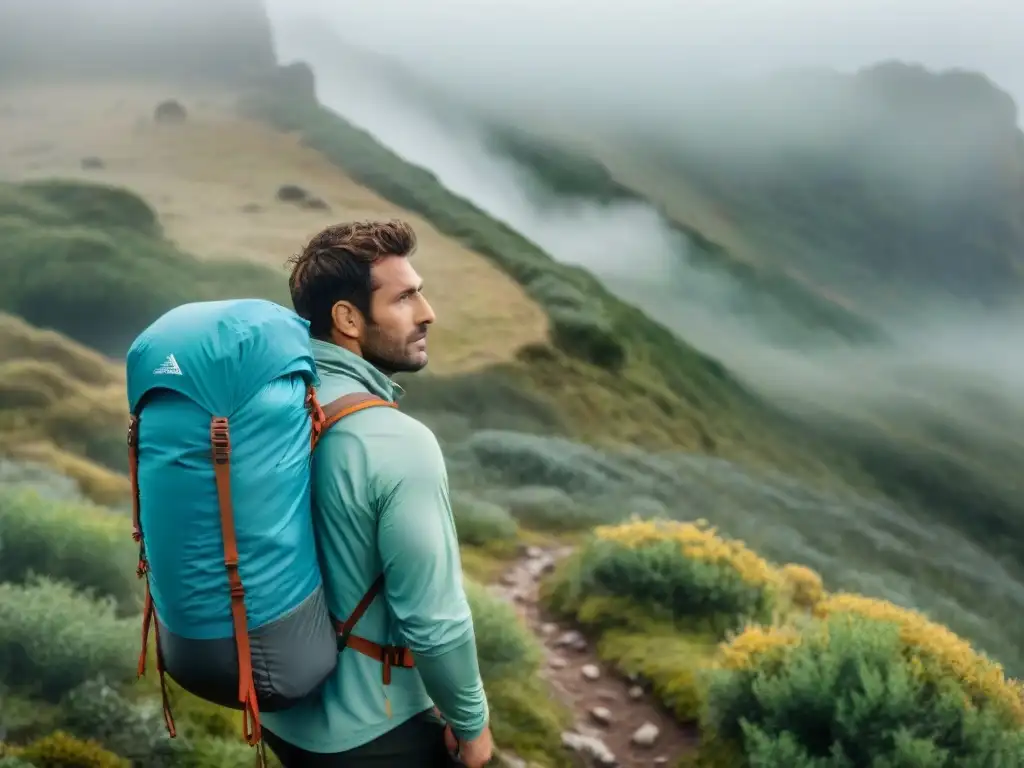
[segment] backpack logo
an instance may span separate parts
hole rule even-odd
[[[153,374],[158,375],[182,375],[182,372],[173,354],[169,354],[161,365],[155,369],[154,368]]]

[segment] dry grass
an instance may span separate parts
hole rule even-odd
[[[437,374],[472,370],[511,359],[521,346],[547,340],[548,321],[544,312],[515,282],[482,257],[440,233],[424,219],[400,209],[357,184],[317,152],[301,145],[297,139],[233,115],[231,96],[213,91],[185,93],[156,85],[108,84],[78,84],[9,90],[1,98],[9,113],[0,119],[0,175],[13,180],[58,176],[110,183],[130,188],[155,208],[169,238],[185,250],[204,258],[247,257],[283,269],[283,262],[321,227],[339,220],[400,217],[411,222],[420,237],[420,249],[414,260],[437,312],[431,367]],[[326,202],[331,210],[311,210],[276,201],[275,193],[282,184],[298,184]],[[184,125],[160,126],[150,120],[154,106],[165,98],[178,98],[190,113]],[[82,169],[82,158],[100,157],[104,168]]]
[[[15,459],[44,464],[75,480],[84,494],[99,503],[112,504],[125,502],[129,495],[128,477],[83,457],[80,434],[98,428],[109,433],[112,444],[126,426],[123,370],[113,362],[57,333],[38,329],[15,317],[0,312],[0,455]]]

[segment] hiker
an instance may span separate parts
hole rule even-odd
[[[395,407],[356,407],[322,436],[312,457],[313,522],[329,610],[335,617],[349,617],[379,576],[383,586],[342,642],[336,668],[321,688],[287,710],[262,713],[263,737],[285,767],[392,768],[431,768],[455,764],[452,755],[470,768],[482,767],[492,756],[488,706],[479,672],[472,618],[463,586],[459,549],[450,505],[445,464],[437,440],[427,427]],[[291,263],[290,289],[295,312],[308,322],[319,385],[316,396],[323,405],[357,392],[395,404],[401,392],[391,375],[421,370],[427,363],[426,334],[435,316],[422,291],[422,281],[409,261],[417,242],[410,225],[392,220],[331,226],[316,235]],[[380,648],[393,647],[382,664]]]

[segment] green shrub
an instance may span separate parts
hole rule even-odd
[[[257,296],[287,303],[286,280],[268,268],[245,262],[202,261],[180,251],[161,238],[144,202],[129,192],[75,182],[52,181],[43,185],[5,185],[1,201],[21,198],[24,204],[13,208],[14,216],[0,214],[0,238],[5,242],[4,280],[0,287],[0,307],[42,328],[53,328],[86,345],[111,354],[122,354],[136,334],[164,311],[187,301]]]
[[[540,531],[563,532],[586,530],[600,523],[608,521],[610,515],[604,510],[598,509],[596,504],[578,503],[567,493],[559,488],[527,485],[516,488],[493,492],[494,498],[505,507],[518,522],[525,527]]]
[[[54,701],[91,677],[102,675],[113,683],[126,681],[135,676],[139,645],[139,618],[117,619],[113,601],[93,599],[65,584],[43,577],[36,577],[24,585],[0,584],[0,683]]]
[[[2,752],[0,752],[0,768],[35,768],[33,764],[19,757],[13,755],[9,756],[2,756]]]
[[[538,676],[543,653],[538,641],[518,617],[513,606],[493,595],[483,586],[467,580],[466,589],[473,615],[479,663],[491,710],[491,725],[497,742],[502,746],[539,765],[555,768],[572,765],[562,753],[559,734],[569,726],[571,718],[568,712],[550,696]]]
[[[46,498],[36,492],[11,488],[0,488],[0,581],[23,582],[34,574],[44,574],[55,580],[66,581],[83,590],[90,590],[100,596],[110,596],[117,600],[123,612],[135,612],[141,594],[136,571],[138,546],[132,541],[129,518],[86,503],[73,503]]]
[[[232,740],[208,736],[196,740],[193,751],[189,756],[187,764],[188,768],[251,768],[255,763],[255,749],[239,739]],[[268,766],[280,765],[269,748],[266,753]]]
[[[106,229],[127,229],[158,238],[162,233],[155,211],[142,199],[125,189],[108,185],[67,179],[55,180],[49,179],[19,183],[16,187],[5,186],[6,195],[0,195],[0,216],[12,213],[48,224],[73,224]],[[41,202],[41,206],[24,207],[25,192],[28,198]]]
[[[620,525],[599,527],[589,541],[558,569],[556,578],[544,587],[544,597],[554,609],[580,620],[582,611],[589,605],[592,612],[596,601],[609,598],[622,604],[623,625],[635,625],[647,615],[675,625],[722,635],[751,621],[769,621],[776,602],[778,573],[765,561],[738,541],[725,539],[700,524],[639,520]],[[609,627],[608,620],[616,612],[598,611],[591,621]],[[639,618],[627,618],[630,612]]]
[[[452,506],[460,543],[478,546],[499,546],[504,543],[514,542],[518,535],[518,526],[507,510],[498,505],[467,494],[453,495]]]
[[[0,735],[12,742],[25,743],[50,733],[59,726],[60,709],[56,704],[20,694],[0,684]],[[0,755],[3,754],[2,742],[0,742]]]
[[[509,603],[490,593],[487,588],[468,580],[465,586],[473,616],[480,670],[485,683],[508,677],[521,679],[534,675],[539,668],[542,657],[542,651],[538,642],[525,626]]]
[[[107,749],[131,760],[133,764],[156,768],[177,768],[191,755],[192,749],[187,739],[180,735],[172,739],[167,733],[159,699],[150,699],[140,703],[132,703],[101,679],[95,679],[86,682],[72,690],[63,700],[61,728],[79,738],[95,740]]]
[[[30,744],[17,752],[18,756],[28,761],[37,768],[130,768],[131,764],[126,760],[102,748],[97,742],[89,740],[84,741],[76,739],[61,731],[57,731]]]
[[[705,727],[714,737],[737,747],[744,760],[737,768],[817,768],[827,766],[926,766],[930,768],[965,768],[969,766],[1014,766],[1024,764],[1024,729],[1008,720],[1000,707],[972,704],[962,681],[953,676],[936,680],[927,675],[919,661],[905,655],[898,625],[845,615],[810,623],[801,633],[760,633],[743,654],[734,654],[732,661],[711,673]]]

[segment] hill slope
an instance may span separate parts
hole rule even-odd
[[[0,119],[0,177],[16,180],[58,177],[124,186],[141,195],[152,207],[167,238],[180,249],[204,259],[247,259],[276,269],[285,286],[284,261],[321,227],[341,219],[405,217],[413,224],[421,241],[416,265],[424,276],[439,314],[431,369],[441,373],[473,369],[510,359],[520,347],[546,339],[547,318],[514,281],[421,218],[410,215],[357,184],[319,154],[290,137],[233,115],[233,92],[220,88],[110,80],[6,89],[4,96],[10,112]],[[188,111],[188,119],[181,125],[161,125],[151,119],[156,105],[170,96],[177,97]],[[298,183],[326,203],[327,209],[308,208],[276,199],[279,186]],[[82,167],[86,158],[98,159],[103,167]]]

